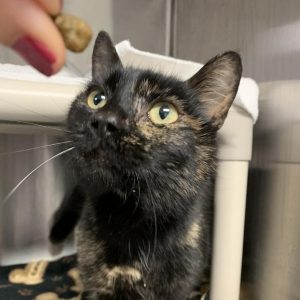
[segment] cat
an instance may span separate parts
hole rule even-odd
[[[194,287],[200,284],[208,274],[210,265],[213,211],[213,194],[216,169],[216,133],[223,123],[237,92],[242,71],[240,55],[234,52],[226,52],[213,58],[188,80],[184,81],[149,70],[124,67],[108,34],[101,30],[95,42],[92,58],[92,79],[73,102],[68,115],[67,127],[70,132],[69,137],[73,142],[74,151],[70,152],[71,164],[77,179],[77,184],[55,213],[50,235],[51,243],[62,243],[77,224],[76,235],[78,262],[84,287],[83,299],[135,300],[141,299],[154,300],[183,300],[188,298]]]

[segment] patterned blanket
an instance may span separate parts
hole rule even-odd
[[[0,267],[0,300],[80,300],[80,293],[83,287],[79,275],[79,271],[76,267],[76,255],[72,256],[68,256],[53,262],[42,261],[29,263],[25,265],[17,265],[4,267]],[[205,299],[201,293],[196,291],[189,299],[194,300]]]

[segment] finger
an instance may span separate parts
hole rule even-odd
[[[65,59],[65,48],[64,43],[60,34],[52,20],[36,2],[29,0],[0,0],[0,29],[0,42],[11,47],[19,53],[24,59],[41,72],[49,76],[55,73],[63,66]]]
[[[62,8],[63,0],[35,0],[46,12],[53,16],[55,16],[60,13],[60,12]]]

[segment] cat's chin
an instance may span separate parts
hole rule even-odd
[[[110,178],[119,177],[125,174],[129,174],[135,172],[137,168],[140,164],[135,158],[130,155],[126,156],[113,152],[109,153],[106,151],[102,151],[97,149],[92,151],[81,153],[78,155],[74,162],[77,166],[77,168],[81,170],[81,173],[85,173],[86,175],[91,174],[94,176],[96,174],[102,177],[108,177]]]

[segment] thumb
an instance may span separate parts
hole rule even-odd
[[[17,51],[26,61],[38,70],[48,76],[49,76],[55,73],[63,66],[65,59],[65,48],[63,40],[60,34],[49,15],[45,12],[40,4],[30,0],[0,0],[0,43],[10,47]]]

